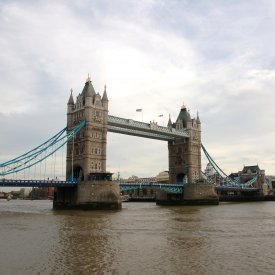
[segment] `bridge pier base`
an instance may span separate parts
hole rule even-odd
[[[71,209],[94,210],[121,210],[121,202],[119,189],[119,185],[116,183],[111,181],[97,180],[98,181],[93,180],[91,181],[86,181],[78,183],[76,187],[73,188],[59,187],[56,189],[53,203],[53,209]]]
[[[156,196],[156,203],[159,205],[218,205],[219,203],[219,199],[217,194],[215,190],[215,186],[211,184],[187,184],[184,188],[183,194],[174,194],[166,192],[160,189]]]

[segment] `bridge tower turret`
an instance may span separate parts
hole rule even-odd
[[[168,141],[169,161],[169,180],[171,184],[178,184],[187,183],[183,189],[183,194],[180,196],[159,191],[156,198],[157,204],[178,204],[187,205],[214,204],[218,204],[219,200],[214,185],[199,180],[201,179],[201,123],[198,113],[196,118],[191,118],[189,111],[183,104],[175,124],[169,119],[168,127],[172,130],[187,130],[189,137],[185,137],[177,138],[172,141]]]
[[[72,177],[80,181],[84,181],[89,180],[91,173],[106,173],[106,153],[107,131],[108,109],[108,100],[106,90],[104,91],[103,98],[101,98],[100,94],[95,92],[92,82],[89,76],[88,76],[81,94],[78,95],[73,110],[71,110],[72,99],[69,100],[70,106],[68,105],[71,111],[68,115],[68,123],[72,116],[73,118],[73,122],[68,124],[68,130],[78,124],[85,119],[87,124],[68,145],[67,158],[67,179]]]
[[[187,129],[189,134],[189,138],[180,138],[173,141],[168,141],[169,159],[170,183],[174,184],[178,183],[182,183],[187,180],[188,183],[192,183],[196,180],[200,179],[201,163],[201,152],[200,148],[201,142],[201,125],[198,115],[196,119],[195,118],[191,118],[190,114],[185,105],[183,105],[177,118],[176,122],[172,124],[172,128],[179,130]],[[169,123],[171,126],[171,122],[169,118]]]
[[[68,127],[72,127],[73,123],[73,117],[74,103],[73,94],[72,96],[73,91],[71,88],[71,92],[67,105],[67,125]]]
[[[67,107],[67,126],[69,131],[84,120],[86,120],[86,124],[78,133],[67,145],[67,152],[66,175],[67,180],[73,179],[77,181],[77,186],[73,188],[61,187],[56,188],[53,205],[55,209],[70,209],[74,208],[89,209],[121,209],[121,202],[118,182],[111,182],[111,173],[106,173],[106,154],[108,115],[108,99],[105,85],[103,96],[98,93],[96,93],[89,75],[82,91],[76,98],[75,103],[71,92]]]

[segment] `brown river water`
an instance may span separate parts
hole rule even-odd
[[[231,203],[223,203],[218,206],[197,206],[165,207],[157,206],[153,203],[124,203],[122,211],[52,211],[52,201],[0,200],[0,274],[275,274],[275,202]]]

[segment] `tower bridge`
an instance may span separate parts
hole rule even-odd
[[[72,129],[81,121],[85,119],[86,123],[84,128],[80,130],[73,140],[70,140],[67,145],[67,178],[77,179],[77,186],[76,199],[74,198],[75,194],[62,187],[57,188],[57,195],[54,203],[55,207],[62,207],[65,201],[70,203],[92,205],[101,201],[109,201],[108,196],[114,198],[118,196],[119,192],[114,183],[106,180],[109,174],[106,170],[106,154],[107,132],[111,132],[160,140],[168,142],[169,172],[169,183],[172,185],[181,185],[187,177],[187,183],[184,194],[179,195],[174,199],[178,200],[201,201],[205,203],[217,203],[217,197],[213,185],[193,186],[193,182],[200,180],[201,162],[201,124],[199,116],[195,118],[191,118],[190,114],[186,107],[182,106],[176,121],[172,122],[170,116],[167,127],[160,126],[153,122],[147,123],[119,117],[108,114],[108,108],[109,102],[105,85],[102,96],[95,91],[90,78],[88,78],[82,91],[74,100],[72,93],[69,98],[67,112],[67,123],[68,131]],[[158,202],[173,200],[173,198],[167,196],[167,192],[159,192]],[[91,178],[97,179],[97,184],[91,184]],[[87,195],[89,193],[94,194],[95,198]]]
[[[115,209],[121,208],[119,185],[111,180],[111,173],[106,171],[106,155],[107,133],[110,132],[166,141],[168,143],[169,177],[170,190],[177,190],[169,193],[169,185],[158,192],[157,203],[164,203],[175,202],[185,204],[191,203],[218,204],[218,198],[213,184],[200,184],[201,174],[201,124],[199,116],[192,118],[186,107],[182,106],[176,121],[172,122],[170,116],[167,127],[160,126],[154,122],[146,123],[107,114],[109,102],[105,85],[102,96],[95,92],[91,79],[88,77],[81,93],[74,99],[72,91],[67,104],[67,126],[62,133],[66,136],[57,135],[42,145],[19,157],[0,165],[0,175],[4,176],[32,166],[47,158],[62,146],[67,145],[66,160],[66,182],[71,182],[70,187],[64,183],[55,184],[56,190],[53,204],[55,208]],[[54,148],[53,152],[48,153],[49,148]],[[184,187],[184,192],[180,192],[183,188],[187,178],[187,183]]]

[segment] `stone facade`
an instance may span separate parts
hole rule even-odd
[[[99,209],[121,209],[121,202],[118,184],[111,181],[111,173],[106,173],[106,152],[107,134],[108,112],[108,99],[105,85],[102,97],[95,91],[89,76],[82,91],[77,97],[75,103],[71,92],[67,107],[67,127],[69,131],[85,119],[86,124],[78,133],[67,145],[67,152],[66,175],[67,180],[73,179],[78,181],[77,187],[71,188],[64,187],[56,188],[53,205],[55,209],[88,209],[92,210]]]
[[[67,148],[67,160],[66,171],[67,179],[74,178],[80,181],[88,180],[90,173],[102,173],[106,172],[106,152],[107,134],[108,112],[108,100],[105,86],[102,98],[99,93],[96,93],[89,76],[84,87],[82,93],[77,96],[75,104],[71,93],[68,105],[67,120],[68,130],[71,130],[75,126],[79,124],[82,120],[86,119],[86,126],[77,134],[75,138],[68,143]]]
[[[97,209],[119,209],[121,205],[119,193],[119,184],[110,181],[111,174],[106,172],[106,151],[108,124],[108,99],[105,85],[103,96],[95,91],[89,76],[82,91],[77,97],[75,103],[71,92],[67,107],[67,120],[68,132],[85,119],[86,125],[80,131],[67,145],[67,157],[66,174],[67,180],[77,180],[78,184],[75,188],[57,188],[55,193],[54,202],[54,208],[74,208]],[[200,180],[201,170],[201,125],[199,117],[195,118],[191,118],[190,113],[183,105],[175,123],[169,118],[168,126],[171,130],[175,129],[189,132],[189,138],[179,138],[173,141],[168,141],[169,157],[169,183],[174,184],[179,184],[187,181],[189,185],[197,184]],[[187,189],[196,189],[193,201],[200,203],[202,200],[211,202],[212,198],[208,193],[212,186],[202,186],[200,191],[200,185],[194,187],[188,187]],[[181,194],[168,194],[165,196],[167,202],[175,200],[180,201],[191,200],[189,195],[187,199]]]
[[[184,186],[183,190],[183,194],[177,194],[169,193],[165,191],[161,190],[158,190],[156,194],[156,203],[160,205],[218,205],[219,203],[219,199],[215,190],[215,185],[211,184],[201,184],[198,183],[194,184],[188,184]]]
[[[191,201],[196,202],[200,201],[202,205],[203,204],[218,204],[219,200],[217,194],[215,190],[215,185],[213,184],[189,184],[185,186],[184,191],[184,200],[186,201],[193,202]]]
[[[169,117],[168,127],[173,128],[180,130],[186,128],[190,136],[189,138],[183,138],[168,142],[169,158],[169,169],[170,183],[174,184],[181,183],[187,180],[188,183],[192,183],[195,181],[200,179],[201,169],[201,125],[200,120],[198,114],[196,119],[194,118],[192,119],[189,112],[184,105],[181,110],[175,123],[173,123]]]

